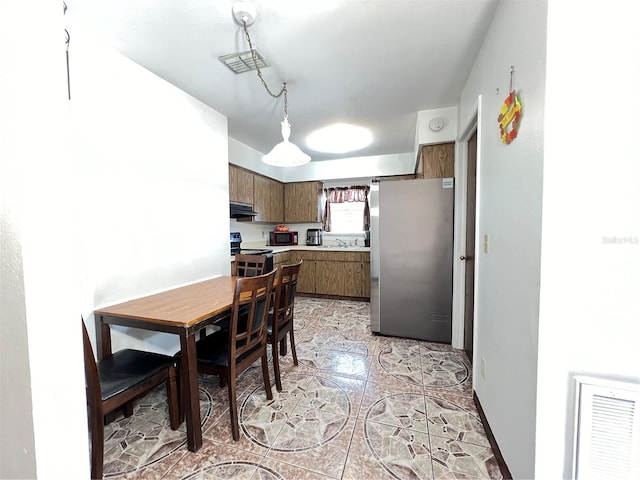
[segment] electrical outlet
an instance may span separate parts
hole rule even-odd
[[[485,358],[483,357],[481,357],[480,364],[480,373],[482,378],[485,379],[486,379],[486,365]]]
[[[485,254],[488,254],[489,252],[489,236],[488,234],[484,234],[483,239],[483,250]]]

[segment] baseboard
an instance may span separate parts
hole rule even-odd
[[[488,421],[485,415],[475,390],[473,393],[473,399],[476,407],[479,414],[490,444],[491,446],[500,469],[502,475],[505,480],[512,480],[512,476],[501,453],[495,438],[492,432]]]
[[[371,297],[359,297],[345,296],[335,295],[321,294],[302,292],[296,292],[296,296],[314,298],[328,299],[341,300],[349,300],[356,301],[369,302]]]

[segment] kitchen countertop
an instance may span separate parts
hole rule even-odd
[[[354,246],[350,245],[348,246],[328,245],[316,246],[299,245],[295,246],[267,246],[263,248],[273,249],[273,253],[279,253],[288,251],[305,250],[309,251],[313,250],[322,251],[353,251],[370,252],[370,247],[358,246]]]
[[[299,245],[283,246],[266,246],[257,242],[243,242],[242,248],[249,249],[268,249],[273,250],[273,253],[280,253],[290,251],[304,250],[309,251],[315,250],[320,251],[349,251],[370,252],[370,247],[356,246],[349,245],[349,246],[328,245],[316,246]]]
[[[261,245],[260,242],[243,242],[242,248],[263,248],[271,250],[275,253],[290,252],[298,250],[316,250],[320,252],[370,252],[372,247],[363,247],[355,245],[350,245],[345,247],[341,247],[337,245],[321,245],[316,247],[309,245],[286,245],[281,247],[277,247],[272,245]],[[230,260],[233,262],[233,255]]]

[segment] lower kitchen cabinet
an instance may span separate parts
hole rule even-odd
[[[310,251],[292,251],[290,261],[294,263],[301,259],[303,260],[300,271],[298,281],[297,289],[296,291],[300,293],[315,293],[316,285],[316,279],[315,258],[316,252]]]
[[[364,295],[361,287],[363,279],[362,272],[362,263],[358,262],[332,261],[319,261],[316,261],[316,293],[320,293],[330,295],[334,295],[354,297],[360,297]]]
[[[274,253],[273,256],[273,261],[274,269],[276,269],[282,265],[292,263],[290,260],[291,256],[291,252],[286,252]]]
[[[321,295],[329,295],[347,297],[369,298],[370,294],[369,252],[359,252],[347,251],[343,252],[323,251],[293,251],[292,256],[292,261],[303,260],[297,291],[301,293],[309,293]]]

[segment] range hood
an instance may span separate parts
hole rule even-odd
[[[254,211],[252,206],[243,204],[234,203],[230,203],[230,218],[234,218],[249,217],[258,215],[259,213]]]

